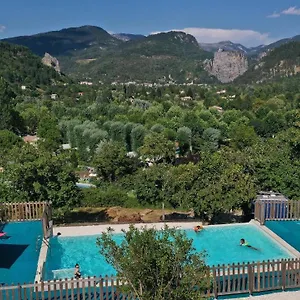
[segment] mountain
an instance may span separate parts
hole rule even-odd
[[[42,63],[41,58],[33,54],[29,49],[22,46],[14,45],[4,42],[0,42],[0,77],[3,77],[6,81],[15,86],[20,88],[21,84],[22,85],[33,87],[37,87],[43,85],[48,85],[54,82],[63,82],[68,80],[65,76],[61,75],[52,68],[46,66]]]
[[[261,46],[250,48],[228,41],[210,44],[206,43],[198,43],[194,36],[181,32],[172,32],[162,33],[146,36],[122,33],[112,35],[100,27],[90,26],[83,26],[27,36],[5,39],[6,42],[23,45],[27,47],[36,54],[42,57],[47,53],[44,59],[48,64],[77,79],[90,78],[104,82],[124,82],[128,81],[147,82],[175,82],[179,83],[190,82],[202,82],[209,83],[218,80],[222,82],[230,82],[240,76],[243,80],[258,81],[265,77],[274,77],[265,74],[269,72],[267,60],[276,55],[272,62],[278,74],[276,65],[282,60],[280,55],[273,54],[273,49],[286,45],[291,41],[300,41],[300,36],[281,40],[266,46]],[[223,53],[219,54],[212,60],[214,55],[221,48]],[[287,68],[288,72],[292,74],[291,70]],[[276,58],[280,60],[275,63]],[[242,75],[249,68],[248,72]],[[264,56],[269,56],[265,60]],[[281,72],[284,68],[280,67]]]
[[[231,42],[232,41],[221,41],[223,42],[213,43],[199,43],[200,47],[204,50],[210,52],[216,52],[220,49],[227,51],[238,51],[243,53],[248,54],[248,53],[250,49],[240,44]]]
[[[100,57],[96,58],[87,64],[73,65],[68,69],[70,73],[76,73],[85,76],[92,76],[104,81],[116,81],[120,82],[129,81],[148,81],[153,82],[162,81],[167,82],[173,80],[177,82],[198,81],[204,80],[209,81],[213,80],[203,68],[203,61],[213,55],[201,49],[193,36],[182,32],[168,32],[151,35],[142,39],[127,41],[117,47],[112,48]]]
[[[293,76],[300,73],[300,41],[293,41],[288,43],[283,43],[277,48],[270,49],[265,56],[251,66],[241,77],[237,78],[236,83],[247,83],[260,82],[269,80],[273,80],[278,78],[287,77]]]
[[[111,35],[118,39],[126,42],[127,41],[133,40],[137,40],[145,38],[146,36],[138,34],[134,34],[120,33],[116,33],[118,34],[113,34]]]
[[[29,48],[36,54],[42,56],[46,53],[57,58],[59,61],[62,72],[72,75],[73,77],[80,78],[88,77],[106,82],[131,80],[144,81],[174,80],[180,82],[185,82],[189,80],[211,80],[207,73],[203,68],[202,63],[204,59],[213,57],[211,54],[201,49],[193,36],[182,32],[177,32],[161,33],[145,37],[137,35],[121,34],[117,38],[101,28],[93,26],[84,26],[76,28],[70,28],[28,36],[5,39],[8,43],[20,44]]]
[[[5,39],[3,41],[14,44],[22,45],[27,47],[36,54],[42,57],[46,52],[54,56],[59,56],[74,55],[74,53],[83,51],[86,49],[96,49],[96,51],[120,44],[120,40],[112,36],[107,32],[101,28],[93,26],[84,26],[80,27],[70,28],[60,30],[37,34],[30,36],[23,36]]]
[[[222,83],[227,83],[231,82],[246,72],[248,68],[248,60],[245,54],[241,52],[237,51],[226,51],[221,49],[214,53],[214,58],[211,60],[206,60],[204,63],[205,68],[210,74],[214,76]]]
[[[251,48],[249,48],[248,54],[252,56],[262,56],[264,55],[271,50],[272,50],[281,46],[282,45],[292,42],[295,42],[300,41],[300,35],[299,35],[292,37],[279,40],[268,45],[262,45],[257,47]]]

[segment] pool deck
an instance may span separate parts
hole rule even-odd
[[[234,298],[234,300],[250,300],[248,299],[255,300],[299,300],[300,298],[300,291],[289,291],[285,292],[280,292],[269,294],[255,296],[251,296],[244,298]],[[231,297],[230,300],[233,300]]]
[[[63,227],[65,226],[58,227],[54,227],[53,232],[53,236],[57,235],[57,233],[61,233],[61,237],[84,236],[93,235],[97,235],[107,231],[108,227],[114,230],[114,233],[120,233],[124,230],[128,230],[131,224],[137,228],[141,228],[145,227],[150,228],[154,228],[160,230],[166,225],[171,228],[182,229],[191,229],[198,225],[201,225],[201,222],[168,222],[164,223],[162,222],[160,223],[148,223],[126,224],[107,224],[97,225],[77,226]],[[226,226],[231,227],[229,226],[244,225],[249,225],[249,223],[234,223],[232,224],[228,224],[212,225],[204,226],[204,228],[210,226],[217,226],[215,227],[222,226]]]

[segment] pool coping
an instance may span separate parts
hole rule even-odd
[[[44,265],[45,265],[47,259],[47,255],[49,247],[49,238],[48,240],[43,238],[42,241],[37,266],[36,273],[35,277],[34,282],[39,282],[43,280]]]
[[[114,231],[114,233],[122,233],[123,230],[128,230],[131,225],[135,226],[136,228],[140,229],[144,227],[148,228],[163,229],[166,225],[171,228],[182,229],[192,229],[198,225],[202,225],[202,222],[162,222],[158,223],[143,223],[121,224],[105,224],[97,225],[75,226],[71,226],[67,227],[63,226],[53,227],[53,235],[57,237],[57,233],[61,233],[60,237],[72,237],[87,236],[98,235],[102,233],[107,231],[108,228],[112,228]],[[226,224],[206,225],[202,226],[205,228],[210,227],[219,227],[242,226],[249,225],[249,221],[248,223],[236,223]]]
[[[258,221],[254,220],[252,220],[248,223],[254,225],[274,240],[282,247],[288,252],[295,258],[300,258],[300,252],[285,241],[275,233],[264,225],[261,225]]]

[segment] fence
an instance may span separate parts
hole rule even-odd
[[[4,203],[0,204],[1,216],[2,221],[8,222],[15,221],[20,221],[39,220],[41,219],[45,210],[45,206],[46,207],[50,205],[46,202],[29,202],[25,203]]]
[[[44,207],[44,209],[41,220],[42,220],[43,232],[43,237],[47,239],[51,236],[52,236],[52,229],[53,225],[52,216],[52,208],[50,204],[48,203],[46,203]]]
[[[212,292],[215,297],[220,296],[227,295],[248,293],[251,294],[258,292],[278,290],[284,290],[294,288],[300,288],[300,258],[295,259],[289,259],[273,261],[267,261],[243,264],[235,264],[227,266],[223,265],[223,266],[212,267],[213,279],[213,290]]]
[[[283,201],[273,200],[259,200],[255,202],[255,219],[259,221],[263,225],[266,220],[300,220],[300,201],[294,200]]]
[[[284,290],[292,288],[300,288],[300,258],[272,261],[268,261],[216,266],[211,267],[205,278],[210,284],[205,294],[208,298],[236,294],[242,294],[276,290]],[[58,300],[68,299],[75,300],[84,299],[89,300],[93,299],[106,300],[121,300],[138,299],[133,293],[126,294],[122,293],[120,288],[124,283],[118,277],[90,277],[78,280],[70,279],[37,282],[33,284],[29,284],[0,287],[0,299],[3,300],[27,299],[34,300],[40,299],[45,300]]]

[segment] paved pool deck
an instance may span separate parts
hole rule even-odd
[[[300,298],[300,291],[292,291],[288,292],[281,292],[263,295],[246,297],[247,298],[236,298],[233,300],[299,300]],[[232,299],[233,298],[229,299],[232,300]]]
[[[126,224],[104,224],[98,225],[76,226],[64,226],[54,227],[53,232],[53,236],[57,235],[57,233],[61,233],[61,236],[80,236],[95,235],[103,233],[101,232],[106,232],[109,227],[113,229],[115,233],[120,233],[124,230],[128,230],[130,225],[134,225],[137,228],[147,227],[148,228],[162,229],[166,225],[171,228],[184,229],[191,229],[198,225],[201,225],[201,222],[162,222],[158,223],[148,223]],[[226,226],[230,227],[231,226],[241,225],[241,226],[245,225],[249,225],[249,223],[234,223],[230,224],[210,225],[203,227],[214,226],[222,226],[222,227]]]

